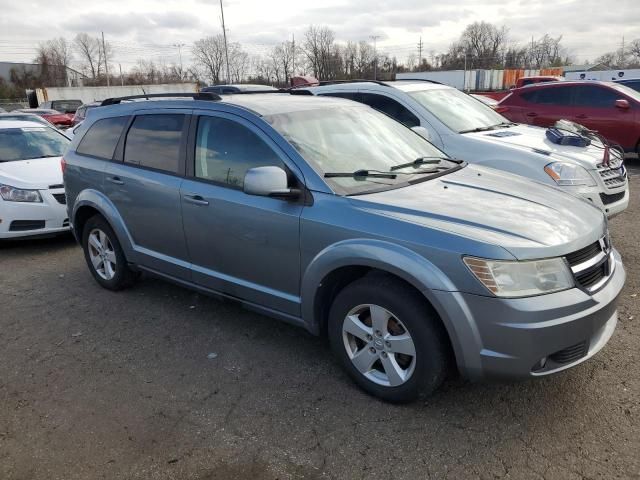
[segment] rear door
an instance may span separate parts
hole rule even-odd
[[[526,123],[543,127],[551,127],[557,120],[564,119],[571,119],[573,116],[572,93],[573,87],[550,85],[543,88],[530,87],[531,91],[522,91],[519,95],[522,101],[521,106],[523,119]]]
[[[302,187],[301,176],[279,148],[269,137],[251,122],[232,114],[207,112],[193,118],[191,129],[188,160],[188,178],[184,181],[181,192],[185,234],[192,264],[194,282],[215,290],[292,315],[300,315],[299,291],[300,263],[299,227],[304,202],[244,194],[243,190],[244,176],[248,169],[261,166],[279,166],[290,172],[290,186]]]
[[[180,202],[180,189],[185,170],[186,142],[190,111],[174,110],[149,110],[132,117],[129,127],[118,148],[116,161],[109,164],[105,173],[105,188],[109,197],[122,217],[132,241],[135,254],[134,262],[161,273],[185,279],[190,279],[189,262],[184,235]]]

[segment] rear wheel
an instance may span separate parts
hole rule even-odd
[[[369,393],[389,402],[406,402],[431,393],[440,386],[446,375],[448,363],[447,337],[443,327],[432,308],[420,294],[402,282],[390,276],[374,275],[364,277],[347,286],[337,295],[330,312],[328,332],[332,348],[346,370],[359,386]]]
[[[92,274],[98,283],[105,288],[112,290],[118,290],[131,286],[137,277],[137,273],[130,269],[115,233],[105,219],[99,215],[94,215],[84,224],[82,243],[87,264]]]

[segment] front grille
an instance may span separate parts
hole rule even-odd
[[[589,289],[591,287],[595,285],[607,276],[607,262],[605,262],[592,269],[589,269],[583,273],[577,274],[575,276],[577,282],[585,288]]]
[[[622,191],[622,192],[611,194],[600,193],[600,197],[604,205],[608,205],[612,203],[614,203],[623,199],[625,195],[625,191]]]
[[[612,256],[608,236],[604,236],[601,240],[569,254],[565,257],[570,266],[576,282],[580,286],[590,292],[594,291],[604,284],[603,280],[607,278],[611,275],[614,264],[611,260]]]
[[[626,178],[626,170],[623,165],[622,161],[612,161],[608,166],[602,165],[598,165],[598,172],[606,187],[610,189],[617,188],[625,184]]]
[[[9,231],[25,231],[41,229],[45,227],[45,220],[15,220],[10,223]]]
[[[588,352],[588,345],[586,340],[575,345],[568,347],[553,354],[549,356],[549,359],[558,364],[565,364],[574,362],[585,356]]]
[[[566,255],[566,259],[572,267],[581,263],[599,254],[602,250],[600,242],[596,242],[582,249],[572,253]]]
[[[49,186],[49,189],[60,189],[64,188],[64,185],[62,184],[54,184]]]
[[[54,193],[56,194],[52,194],[52,195],[56,200],[58,203],[62,204],[66,204],[66,197],[65,193]]]

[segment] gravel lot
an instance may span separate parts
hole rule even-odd
[[[0,245],[0,479],[131,479],[446,478],[580,479],[640,478],[640,277],[637,240],[640,236],[640,161],[628,160],[634,176],[630,209],[611,222],[613,242],[623,255],[629,278],[620,300],[618,329],[606,348],[592,360],[568,372],[549,378],[518,383],[469,384],[454,379],[428,401],[404,406],[386,405],[360,392],[332,360],[327,344],[299,329],[148,277],[129,290],[115,294],[100,288],[91,277],[80,250],[70,237]]]

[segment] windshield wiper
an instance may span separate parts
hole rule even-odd
[[[487,131],[491,130],[496,126],[486,126],[484,127],[479,127],[471,129],[459,131],[460,134],[471,133]]]
[[[393,179],[397,178],[397,174],[388,172],[381,172],[363,169],[352,172],[326,172],[324,175],[325,178],[347,178],[352,177],[356,179],[360,178],[363,179],[368,177],[373,178],[384,178]]]
[[[427,164],[439,164],[443,160],[449,160],[448,158],[442,157],[420,157],[413,161],[407,163],[395,165],[390,168],[391,171],[397,170],[408,167],[412,166],[417,168],[419,166]]]

